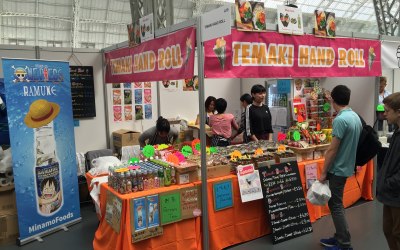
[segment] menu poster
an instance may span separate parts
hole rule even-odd
[[[118,198],[115,194],[107,190],[106,207],[105,219],[112,229],[117,233],[121,232],[120,231],[121,214],[122,208],[122,200]]]
[[[152,106],[151,104],[148,104],[144,105],[145,112],[144,110],[145,115],[145,119],[152,119]]]
[[[305,165],[305,169],[306,183],[306,189],[309,189],[313,183],[317,180],[317,172],[318,166],[317,168],[317,163],[313,163]]]
[[[221,181],[213,184],[213,190],[214,210],[217,211],[222,210],[228,208],[233,207],[233,196],[232,183],[232,179]]]
[[[148,223],[148,227],[155,227],[160,226],[159,213],[159,199],[158,195],[154,195],[150,196],[147,196],[147,207]]]
[[[132,106],[124,106],[124,117],[125,119],[123,120],[128,121],[132,121]]]
[[[132,87],[131,83],[127,82],[128,83],[123,83],[123,87],[126,89],[131,89],[131,85]]]
[[[112,88],[118,88],[116,89],[120,88],[120,83],[113,83],[112,86]]]
[[[254,169],[254,165],[252,164],[248,164],[250,165],[239,165],[237,168],[237,173],[239,185],[240,192],[242,203],[255,200],[262,199],[263,197],[262,189],[259,176],[259,171]]]
[[[135,120],[143,120],[143,106],[141,105],[135,105]]]
[[[143,90],[144,94],[144,103],[147,104],[151,104],[152,102],[152,98],[151,89],[145,89]]]
[[[121,89],[117,89],[119,90],[113,90],[113,105],[121,105]]]
[[[135,104],[143,104],[143,94],[142,89],[136,89],[134,90],[135,96]]]
[[[81,118],[96,117],[95,96],[94,89],[94,85],[93,66],[70,66],[70,70],[71,92],[72,98],[73,118]]]
[[[150,238],[162,235],[163,233],[163,228],[160,224],[159,217],[159,204],[158,195],[153,195],[151,196],[143,197],[136,199],[131,199],[130,201],[131,217],[130,215],[131,221],[132,243],[134,243]]]
[[[201,185],[197,185],[193,187],[184,188],[180,190],[181,198],[181,218],[183,219],[187,219],[197,217],[201,215]]]
[[[272,240],[274,244],[307,234],[312,232],[312,228],[308,212],[300,177],[298,170],[298,166],[296,161],[278,164],[259,168],[264,198],[272,229]]]
[[[130,104],[128,105],[132,104],[132,90],[130,89],[124,89],[124,103],[125,105]]]
[[[122,110],[121,106],[113,106],[114,120],[116,122],[121,122],[122,120]]]
[[[151,82],[144,82],[144,88],[151,88]]]
[[[164,225],[176,222],[181,220],[181,207],[180,192],[175,192],[171,193],[166,193],[160,194],[161,217],[161,224]]]

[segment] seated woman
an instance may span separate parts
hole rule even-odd
[[[178,133],[177,129],[173,128],[170,127],[170,125],[169,121],[161,116],[160,116],[157,121],[155,127],[152,127],[142,133],[139,138],[139,142],[141,147],[143,147],[147,144],[151,145],[166,144],[174,144],[174,143],[178,137]]]
[[[232,132],[232,127],[238,131],[238,126],[233,115],[229,113],[225,114],[226,106],[227,108],[227,104],[226,99],[220,98],[216,100],[216,109],[218,113],[214,115],[210,116],[210,125],[212,129],[213,134],[211,146],[220,146],[222,147],[230,145],[230,140]]]
[[[206,118],[206,124],[209,125],[209,117],[213,115],[214,115],[215,111],[215,106],[216,98],[213,96],[208,96],[205,102]],[[200,119],[198,114],[197,117],[195,124],[198,125],[200,124]]]

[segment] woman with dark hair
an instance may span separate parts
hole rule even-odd
[[[205,102],[206,118],[206,124],[209,125],[209,117],[215,114],[215,108],[216,98],[213,96],[208,96]],[[198,125],[200,124],[200,118],[198,114],[197,117],[195,124]]]
[[[143,147],[147,144],[151,145],[166,144],[173,144],[176,140],[178,137],[178,132],[175,128],[171,128],[170,125],[169,121],[161,116],[160,116],[157,121],[156,126],[150,128],[142,133],[139,138],[139,142],[141,147]]]
[[[271,114],[268,106],[264,104],[266,94],[266,90],[264,86],[258,84],[253,86],[251,90],[252,99],[253,99],[252,105],[249,105],[246,110],[246,132],[252,141],[264,140],[268,140],[272,141],[273,132],[272,127],[272,123]]]
[[[225,113],[227,105],[226,99],[220,98],[216,100],[216,109],[218,113],[210,117],[209,125],[211,126],[213,134],[211,146],[222,146],[222,147],[230,145],[230,140],[232,132],[232,127],[237,130],[238,126],[233,115],[229,113]]]

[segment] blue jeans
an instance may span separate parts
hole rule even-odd
[[[336,230],[334,237],[338,241],[338,246],[343,248],[347,248],[351,247],[351,237],[349,232],[349,228],[346,219],[345,214],[345,210],[343,204],[343,199],[344,187],[346,183],[347,177],[337,176],[333,174],[328,173],[327,179],[329,180],[329,187],[331,191],[331,197],[328,203],[329,208],[331,213],[333,222]]]

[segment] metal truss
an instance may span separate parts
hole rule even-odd
[[[382,35],[396,36],[400,36],[399,19],[400,21],[400,5],[399,0],[373,0],[376,16],[379,33]]]
[[[79,45],[79,35],[80,19],[79,15],[80,11],[80,0],[74,0],[73,9],[73,20],[72,33],[72,37],[71,42],[72,48],[77,48]]]

